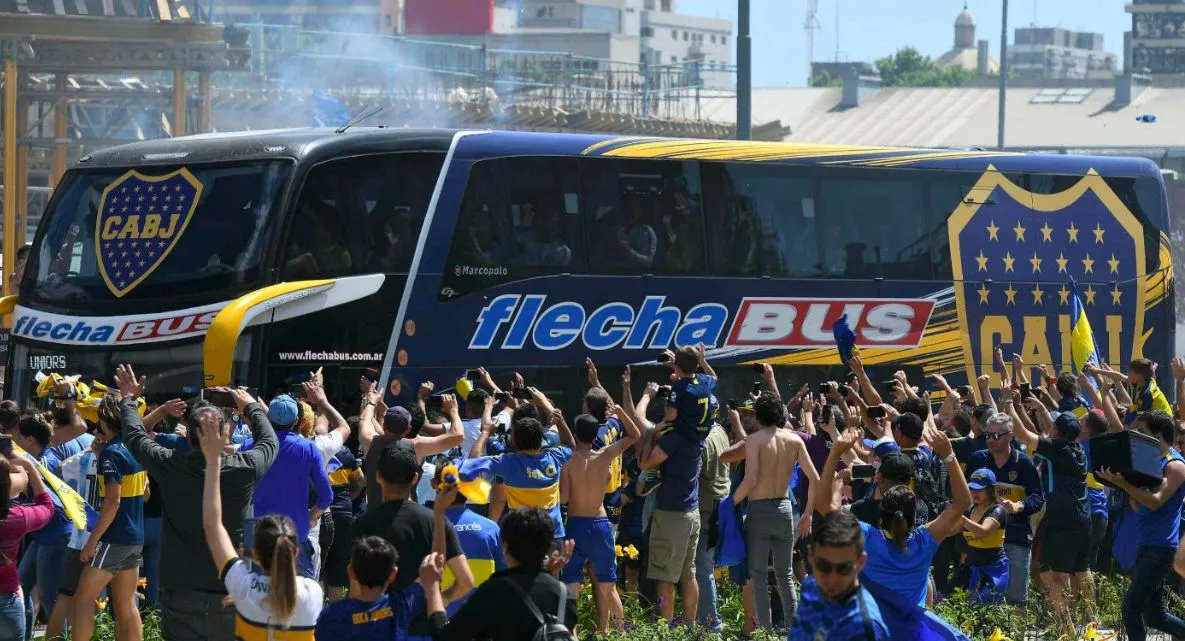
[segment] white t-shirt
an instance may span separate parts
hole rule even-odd
[[[474,444],[480,436],[482,431],[480,416],[479,418],[467,419],[462,420],[464,439],[462,446],[462,456],[468,456]],[[499,422],[507,430],[509,429],[511,416],[510,412],[505,410],[492,417],[492,420]]]
[[[343,447],[344,443],[343,437],[340,433],[335,431],[326,434],[316,435],[313,440],[314,444],[321,455],[324,465],[328,466],[329,460]]]
[[[62,462],[62,480],[82,497],[85,502],[93,508],[96,513],[101,509],[101,499],[99,495],[99,478],[97,461],[98,457],[88,448],[68,458]],[[88,527],[85,531],[73,526],[67,547],[76,550],[82,550],[89,536],[92,523],[88,523]]]
[[[252,565],[236,557],[228,561],[222,572],[223,581],[228,592],[233,598],[236,611],[236,639],[272,638],[268,630],[285,630],[284,639],[291,641],[313,641],[315,625],[322,608],[324,596],[321,586],[314,580],[297,575],[296,606],[290,620],[285,623],[276,619],[267,600],[271,578],[255,571]]]

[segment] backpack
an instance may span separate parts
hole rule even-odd
[[[567,598],[566,589],[559,600],[558,615],[544,615],[529,596],[516,581],[510,580],[508,582],[529,610],[539,626],[530,640],[535,641],[576,641],[576,638],[564,624]]]
[[[915,461],[915,493],[919,500],[926,506],[931,518],[935,518],[945,509],[949,502],[944,491],[943,464],[932,451],[918,450],[917,455],[912,457]]]

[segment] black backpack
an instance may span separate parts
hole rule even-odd
[[[510,580],[508,582],[529,610],[539,626],[532,637],[532,641],[576,641],[576,638],[564,624],[567,598],[565,585],[559,600],[558,615],[544,615],[538,608],[530,597],[515,580]]]
[[[944,491],[943,472],[943,464],[933,451],[925,450],[919,450],[920,456],[912,457],[917,464],[915,468],[915,495],[927,508],[931,519],[942,513],[949,502]]]

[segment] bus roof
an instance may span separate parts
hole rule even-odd
[[[1158,177],[1160,169],[1150,160],[1139,158],[1001,152],[981,149],[934,149],[846,146],[718,140],[673,139],[620,136],[493,131],[482,131],[467,140],[462,158],[470,160],[512,155],[583,155],[640,159],[708,160],[862,167],[885,167],[982,171],[991,165],[1004,172],[1080,175],[1093,170],[1107,177]],[[358,126],[339,134],[329,128],[287,129],[209,134],[138,142],[97,151],[81,160],[79,168],[185,164],[235,160],[297,159],[315,162],[339,156],[417,149],[447,151],[457,130],[439,129],[409,129]]]

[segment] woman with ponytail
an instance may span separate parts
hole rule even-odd
[[[938,458],[942,459],[948,469],[953,500],[935,519],[924,525],[914,526],[917,498],[913,491],[904,485],[894,486],[885,492],[881,501],[881,521],[880,528],[861,522],[865,534],[867,560],[859,580],[873,595],[894,638],[927,639],[932,632],[939,638],[959,639],[966,638],[940,619],[925,610],[930,568],[939,544],[961,525],[964,512],[971,503],[970,491],[948,437],[932,426],[926,430],[927,441]],[[838,462],[862,437],[860,430],[848,430],[836,440],[820,476],[821,496],[831,496]],[[821,500],[815,508],[825,515],[835,508]]]
[[[316,581],[297,575],[298,544],[296,527],[288,517],[272,514],[255,520],[253,559],[259,570],[238,558],[222,520],[220,476],[220,461],[228,440],[227,428],[216,418],[201,416],[197,425],[189,426],[197,431],[206,463],[203,496],[203,529],[215,563],[220,568],[223,581],[236,609],[236,637],[241,639],[266,638],[281,638],[285,641],[313,641],[314,628],[323,604],[323,590]]]
[[[34,504],[26,506],[13,505],[7,500],[0,501],[0,639],[25,639],[25,613],[16,562],[22,541],[26,535],[45,526],[53,516],[55,508],[47,488],[32,462],[18,456],[11,459],[0,457],[0,497],[7,497],[11,490],[10,472],[24,471],[34,495]],[[5,440],[11,437],[1,436]]]

